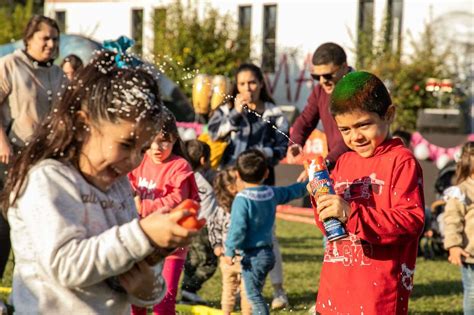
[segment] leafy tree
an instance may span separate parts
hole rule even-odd
[[[397,105],[397,116],[393,127],[411,131],[416,129],[417,113],[419,109],[437,107],[440,102],[436,96],[425,90],[425,86],[427,78],[446,78],[451,79],[455,82],[454,70],[446,62],[452,55],[447,44],[442,49],[434,33],[433,26],[428,23],[417,41],[408,35],[413,52],[406,56],[402,55],[401,50],[393,51],[387,41],[388,24],[384,23],[379,37],[375,38],[373,46],[365,40],[363,34],[358,46],[357,65],[359,70],[366,70],[372,72],[381,78],[390,90],[393,103]],[[447,104],[446,100],[442,100],[441,104]]]
[[[177,82],[187,95],[191,96],[191,82],[197,72],[212,75],[220,74],[230,77],[240,63],[247,60],[250,54],[249,30],[239,31],[233,26],[237,24],[230,15],[220,15],[215,8],[207,8],[202,17],[198,15],[197,6],[190,2],[184,5],[177,0],[164,9],[156,9],[154,19],[154,56],[156,64],[172,79]]]
[[[32,0],[27,0],[25,4],[6,5],[0,6],[0,44],[4,44],[21,39],[23,36],[23,32],[27,24],[33,13],[34,1]]]

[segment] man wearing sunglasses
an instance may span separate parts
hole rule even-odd
[[[348,150],[337,127],[336,123],[329,110],[330,98],[332,92],[337,82],[346,74],[353,69],[347,65],[347,58],[343,48],[334,43],[324,43],[315,50],[312,60],[313,66],[311,75],[317,83],[310,95],[303,111],[293,124],[290,139],[295,143],[288,147],[287,156],[287,160],[291,163],[296,160],[301,153],[305,142],[311,133],[317,126],[320,120],[321,120],[326,136],[328,147],[328,155],[326,160],[329,170],[333,168],[337,159],[340,155]],[[307,175],[304,170],[298,177],[298,181],[303,181],[307,179]]]

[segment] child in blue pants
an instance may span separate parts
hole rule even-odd
[[[276,206],[304,196],[306,192],[306,183],[298,183],[285,187],[276,187],[261,185],[269,173],[266,163],[264,154],[260,151],[252,149],[243,152],[237,157],[236,167],[241,189],[232,203],[230,226],[225,245],[225,263],[233,265],[233,258],[238,254],[243,256],[241,262],[242,274],[248,299],[250,300],[253,314],[270,314],[262,294],[265,278],[276,262],[272,247],[272,229],[275,220]]]

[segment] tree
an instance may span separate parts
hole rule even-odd
[[[190,82],[198,72],[213,75],[221,74],[230,77],[239,64],[249,58],[250,52],[250,46],[248,30],[239,31],[231,26],[237,25],[230,15],[220,15],[215,8],[207,8],[201,18],[198,13],[197,7],[191,1],[184,5],[178,0],[174,3],[163,9],[156,9],[154,19],[154,53],[155,63],[172,79],[180,85],[187,95],[191,96],[191,86]]]
[[[427,23],[419,39],[415,39],[409,35],[412,54],[404,56],[401,51],[392,51],[386,40],[387,23],[384,23],[379,37],[375,38],[373,46],[365,47],[371,43],[363,42],[358,45],[357,65],[359,70],[367,70],[377,75],[385,82],[391,93],[393,103],[397,106],[397,115],[393,127],[411,131],[416,129],[417,113],[419,109],[436,107],[439,103],[437,98],[431,93],[425,90],[425,83],[428,78],[447,78],[455,80],[454,71],[448,66],[446,61],[452,55],[447,44],[441,50],[437,38],[434,33],[432,24]]]
[[[33,13],[34,0],[27,0],[25,4],[20,4],[8,5],[0,6],[0,44],[3,44],[22,39],[24,30],[27,24]]]

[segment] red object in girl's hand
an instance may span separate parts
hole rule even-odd
[[[205,225],[206,221],[205,219],[197,219],[199,209],[200,207],[199,203],[191,199],[186,199],[178,205],[178,206],[171,210],[171,212],[185,210],[189,211],[191,214],[183,218],[178,221],[178,224],[185,228],[190,229],[194,229],[199,230]]]

